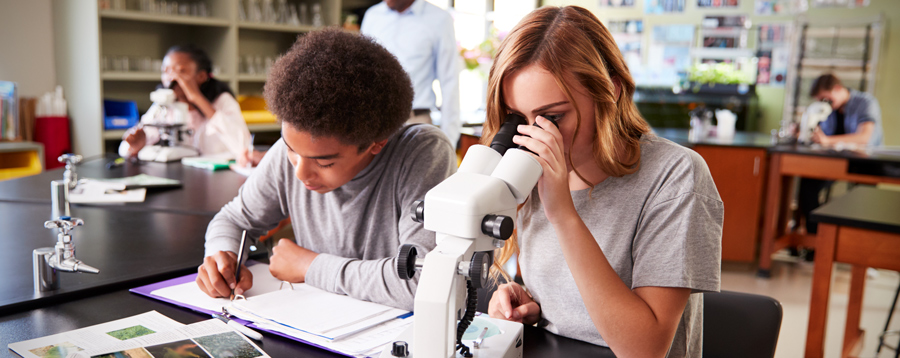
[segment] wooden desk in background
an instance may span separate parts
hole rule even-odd
[[[796,146],[777,146],[769,149],[770,160],[759,262],[759,276],[769,278],[773,254],[786,247],[797,246],[816,247],[816,236],[793,233],[786,233],[788,206],[792,197],[791,191],[793,176],[826,180],[838,180],[866,184],[889,183],[900,184],[900,156],[885,154],[861,154],[853,152],[837,152],[833,150]]]
[[[900,271],[900,192],[877,189],[869,187],[857,187],[845,195],[834,200],[813,211],[811,218],[819,223],[816,239],[816,252],[805,354],[806,358],[823,358],[832,271],[834,262],[842,262],[852,264],[848,309],[841,357],[855,356],[859,351],[864,331],[859,329],[867,267]]]

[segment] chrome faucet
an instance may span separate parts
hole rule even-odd
[[[71,272],[77,272],[98,274],[99,270],[75,258],[75,246],[72,236],[72,232],[75,228],[84,224],[82,219],[65,216],[44,223],[45,228],[58,230],[58,241],[54,248],[46,247],[33,250],[34,285],[35,291],[41,292],[54,290],[59,288],[58,271]]]
[[[64,216],[71,216],[68,196],[69,190],[75,189],[78,183],[78,179],[76,165],[82,161],[82,156],[70,153],[61,155],[57,160],[61,163],[65,163],[66,168],[64,172],[64,179],[51,181],[51,192],[52,208],[51,219],[55,220]]]

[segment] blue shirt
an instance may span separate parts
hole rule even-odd
[[[432,84],[435,79],[440,81],[442,95],[441,118],[441,128],[455,146],[460,134],[459,97],[459,83],[458,78],[460,65],[452,18],[449,13],[424,0],[416,0],[410,7],[401,13],[392,10],[383,2],[373,6],[366,11],[360,32],[373,38],[398,58],[400,63],[410,76],[414,91],[413,109],[429,109],[435,107],[436,97],[432,89]]]
[[[849,89],[850,93],[850,97],[844,107],[843,114],[844,133],[851,134],[856,132],[858,125],[867,122],[874,122],[875,126],[867,146],[872,147],[883,145],[883,132],[881,122],[881,113],[878,100],[868,93],[858,91],[854,89]],[[824,134],[829,136],[834,135],[838,127],[838,111],[833,111],[826,120],[819,124]]]

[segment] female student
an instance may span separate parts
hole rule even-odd
[[[193,130],[193,134],[188,137],[187,143],[198,149],[203,156],[216,155],[223,155],[235,158],[245,158],[250,142],[250,134],[238,104],[227,84],[212,77],[212,62],[204,51],[193,45],[172,46],[164,56],[161,79],[163,88],[173,88],[178,101],[188,103],[190,109],[186,127]],[[153,127],[138,125],[126,131],[119,149],[120,156],[135,156],[146,145],[155,144],[159,139],[159,131]],[[142,123],[157,112],[158,107],[154,104],[142,118]]]
[[[508,113],[520,114],[539,126],[521,126],[514,142],[533,151],[544,170],[534,192],[518,211],[517,235],[497,254],[497,268],[517,252],[526,289],[515,283],[501,285],[490,300],[489,312],[492,317],[539,325],[556,334],[610,347],[618,357],[700,357],[702,340],[702,292],[719,290],[723,205],[704,160],[697,153],[654,135],[631,101],[636,87],[609,31],[587,9],[571,6],[562,8],[548,7],[535,10],[520,22],[503,41],[490,74],[484,142],[489,143]]]

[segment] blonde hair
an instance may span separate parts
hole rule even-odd
[[[606,174],[617,177],[633,173],[638,170],[640,157],[640,136],[650,132],[650,127],[637,110],[632,99],[635,89],[635,85],[622,56],[611,34],[594,15],[582,7],[568,6],[564,7],[543,7],[532,12],[519,22],[501,44],[490,72],[488,85],[487,114],[483,130],[482,143],[489,144],[499,128],[508,110],[504,102],[502,89],[504,80],[522,68],[535,64],[551,73],[570,102],[575,103],[571,88],[567,84],[565,78],[574,78],[586,89],[596,108],[593,120],[595,129],[592,152],[595,162]],[[509,281],[509,277],[502,267],[518,250],[516,235],[512,236],[497,255],[491,270],[495,278],[500,274]],[[569,145],[573,145],[583,118],[577,106],[573,106],[576,112],[576,130]],[[594,186],[576,169],[575,174],[590,187]],[[566,160],[572,167],[572,151],[568,152]],[[621,87],[621,93],[616,97],[616,83]]]

